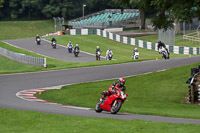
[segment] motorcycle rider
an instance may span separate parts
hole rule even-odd
[[[95,50],[96,54],[96,60],[98,60],[98,52],[102,53],[100,52],[102,52],[99,46],[97,46]]]
[[[119,78],[118,82],[114,82],[110,87],[108,90],[109,91],[103,91],[102,94],[102,99],[103,99],[107,96],[111,96],[109,95],[113,94],[117,92],[115,91],[119,89],[125,93],[126,89],[125,84],[125,78],[121,77],[123,78]]]
[[[133,60],[134,58],[134,57],[137,51],[138,52],[139,52],[137,48],[136,47],[133,51]]]
[[[79,54],[79,51],[80,49],[78,44],[76,44],[76,46],[74,48],[74,54],[76,57],[75,53],[76,54],[76,50],[78,50],[77,54],[78,52]],[[77,55],[78,57],[78,53]]]
[[[77,43],[75,47],[74,48],[74,52],[76,48],[77,50],[78,48],[78,52],[80,49],[78,44]]]
[[[159,54],[161,54],[161,51],[159,51],[160,48],[163,47],[165,48],[168,54],[169,55],[170,55],[168,49],[167,49],[165,44],[159,40],[158,43],[157,50],[158,48]]]
[[[67,47],[72,46],[73,49],[73,45],[70,40],[67,46]]]
[[[39,35],[37,33],[36,38],[36,43],[38,38],[39,39],[40,39]]]
[[[106,59],[109,60],[109,55],[110,53],[112,57],[113,55],[113,53],[111,49],[109,48],[106,53]]]
[[[56,44],[56,39],[53,37],[51,41],[52,45],[53,44],[54,40]]]
[[[72,53],[73,49],[73,44],[71,42],[70,40],[67,46],[69,53]]]

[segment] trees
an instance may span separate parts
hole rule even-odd
[[[132,5],[132,7],[136,7],[139,8],[142,16],[144,12],[145,13],[152,11],[153,17],[152,21],[155,28],[163,28],[165,29],[169,27],[173,27],[173,23],[177,20],[178,21],[185,21],[185,20],[190,22],[194,16],[200,18],[200,0],[113,0],[118,4],[125,4]],[[141,17],[142,21],[143,21],[146,19]],[[143,22],[141,23],[143,24],[145,22]],[[141,26],[144,28],[143,25]]]
[[[83,16],[82,15],[82,5],[85,4],[88,6],[85,9],[86,14],[88,14],[103,10],[107,8],[119,8],[120,6],[115,4],[112,0],[0,0],[0,20],[2,19],[6,20],[21,19],[40,19],[56,17],[63,17],[67,19],[71,19],[79,17]]]

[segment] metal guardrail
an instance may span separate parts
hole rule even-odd
[[[19,53],[16,53],[0,47],[0,55],[1,55],[12,60],[23,63],[32,65],[41,66],[46,68],[46,58],[40,57],[35,57]]]

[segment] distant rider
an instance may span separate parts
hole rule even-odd
[[[74,48],[74,53],[77,48],[78,52],[80,49],[78,44],[76,44],[76,46]]]
[[[102,52],[99,46],[97,46],[95,50],[96,54],[96,60],[98,60],[98,52],[102,53],[100,52]]]
[[[119,78],[118,82],[114,82],[110,87],[108,90],[109,91],[103,91],[102,94],[102,99],[103,99],[107,96],[111,96],[109,95],[116,93],[117,90],[119,89],[125,93],[126,89],[125,84],[125,78]]]
[[[37,33],[36,38],[36,43],[38,38],[39,39],[40,39],[39,35]]]
[[[113,53],[111,49],[109,48],[106,53],[106,59],[109,60],[109,55],[110,53],[113,57]]]
[[[53,37],[51,41],[53,45],[54,40],[56,44],[56,39]]]
[[[161,47],[165,48],[168,54],[169,55],[170,55],[168,49],[167,49],[165,44],[159,40],[158,43],[158,44],[157,48],[160,54],[162,52],[160,51],[159,50],[159,49],[163,48]]]
[[[139,52],[137,48],[136,47],[133,51],[133,57],[137,51],[138,52]]]
[[[70,45],[73,49],[73,45],[70,40],[67,46],[68,47],[70,47]]]

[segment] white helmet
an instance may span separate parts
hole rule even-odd
[[[75,45],[78,46],[78,44]]]
[[[137,48],[134,49],[137,50]]]

